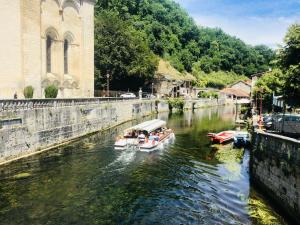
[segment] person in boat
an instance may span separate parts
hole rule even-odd
[[[145,142],[145,138],[146,138],[145,134],[141,131],[138,136],[139,141],[141,142]]]
[[[159,141],[159,135],[158,137],[157,133],[151,133],[149,137],[149,140],[152,140]]]

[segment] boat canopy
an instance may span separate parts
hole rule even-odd
[[[148,133],[153,131],[159,128],[166,126],[166,122],[162,120],[156,119],[148,121],[147,121],[137,125],[130,128],[126,129],[126,131],[147,131]]]

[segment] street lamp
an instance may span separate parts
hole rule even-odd
[[[110,75],[108,72],[106,76],[107,80],[107,97],[109,97],[109,81]]]
[[[150,84],[152,85],[152,96],[154,92],[154,83]]]

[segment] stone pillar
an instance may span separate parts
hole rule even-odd
[[[142,89],[140,87],[139,94],[139,99],[142,100]]]

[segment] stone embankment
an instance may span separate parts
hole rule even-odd
[[[169,106],[167,101],[159,100],[138,100],[140,99],[127,100],[115,98],[84,98],[82,99],[48,99],[26,100],[0,100],[0,164],[8,162],[15,159],[63,144],[80,137],[115,126],[124,122],[142,117],[158,112],[169,111]],[[219,103],[214,100],[195,100],[186,102],[186,106],[194,106],[194,108],[209,106],[214,106]]]
[[[257,131],[254,133],[253,142],[253,149],[251,153],[251,161],[250,165],[251,173],[251,181],[269,195],[269,197],[277,203],[285,212],[288,215],[300,225],[300,145],[300,141],[279,135]]]
[[[200,99],[194,100],[196,99],[192,99],[190,100],[185,100],[184,109],[189,110],[200,108],[209,107],[224,105],[226,104],[226,100],[224,99]]]
[[[133,119],[149,115],[153,113],[168,110],[168,104],[164,102],[156,102],[153,100],[129,100],[113,99],[91,98],[89,99],[60,99],[50,100],[46,99],[36,100],[10,100],[0,101],[0,163],[26,155],[31,154],[50,147],[67,142],[73,139],[98,131],[109,128]]]

